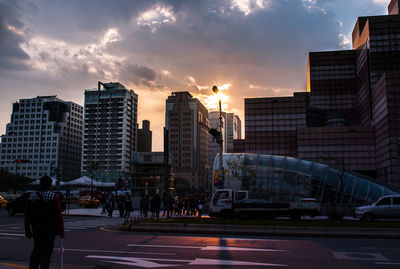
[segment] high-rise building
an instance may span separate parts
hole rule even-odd
[[[399,0],[391,0],[390,4],[389,2],[388,11],[389,15],[398,15],[400,13],[400,9]]]
[[[199,100],[195,98],[188,92],[173,92],[166,101],[166,111],[165,118],[166,134],[168,134],[168,144],[169,162],[173,168],[175,183],[175,188],[181,191],[204,191],[209,179],[208,155],[209,129],[208,110]]]
[[[131,156],[136,151],[137,131],[137,113],[138,97],[133,90],[128,90],[125,86],[120,83],[116,82],[105,83],[99,82],[98,89],[90,90],[85,90],[84,119],[84,132],[83,149],[82,174],[91,176],[95,176],[98,180],[115,182],[119,178],[129,176]]]
[[[298,128],[306,127],[306,112],[308,101],[308,93],[295,93],[293,97],[256,98],[245,98],[245,127],[246,147],[245,152],[282,155],[285,156],[297,156],[297,140],[296,136]]]
[[[150,129],[150,121],[146,120],[143,120],[142,123],[142,128],[140,129],[138,129],[137,138],[137,152],[151,152],[152,150],[152,132]]]
[[[59,99],[55,96],[39,96],[35,98],[25,99],[21,99],[13,105],[10,123],[6,125],[6,134],[1,136],[1,153],[0,168],[5,169],[12,173],[17,173],[36,180],[45,175],[56,177],[61,180],[68,181],[80,177],[82,142],[83,116],[83,107],[72,102],[67,102]]]
[[[245,141],[237,140],[235,144],[235,151],[274,154],[296,157],[308,160],[328,163],[342,168],[356,171],[372,177],[379,183],[388,184],[400,190],[400,41],[400,16],[398,10],[398,0],[389,2],[389,11],[391,15],[379,16],[359,17],[352,33],[353,50],[314,52],[308,54],[307,93],[295,93],[293,97],[265,98],[245,99],[245,113],[246,137]]]
[[[242,131],[241,125],[241,121],[238,115],[237,115],[233,113],[227,113],[226,116],[226,142],[227,140],[226,147],[226,152],[231,153],[229,152],[233,152],[233,144],[235,139],[241,139],[241,129]]]

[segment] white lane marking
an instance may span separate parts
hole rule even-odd
[[[0,233],[0,235],[14,236],[18,236],[22,237],[26,236],[23,234],[18,234],[4,233]]]
[[[0,237],[0,240],[17,240],[20,238],[6,237]]]
[[[144,254],[157,255],[174,256],[177,254],[173,253],[166,253],[148,252],[139,252],[121,251],[102,250],[84,249],[68,249],[64,248],[64,251],[79,252],[91,252],[106,253],[110,253],[129,254]],[[59,248],[54,248],[54,250],[59,251]]]
[[[135,266],[136,266],[144,268],[158,268],[175,266],[180,266],[182,265],[174,264],[160,264],[153,262],[140,259],[132,259],[132,260],[128,262],[110,261],[103,261],[109,263],[124,265]]]
[[[281,264],[264,263],[248,262],[244,261],[224,260],[210,259],[196,258],[194,261],[189,263],[189,265],[228,265],[233,266],[231,265],[250,266],[269,266],[282,267],[286,267],[289,265]]]
[[[103,256],[102,256],[90,255],[85,258],[102,259],[104,262],[120,264],[135,266],[145,268],[155,268],[176,266],[197,265],[223,265],[236,266],[234,265],[243,266],[253,266],[288,267],[288,265],[282,264],[260,263],[243,261],[227,260],[208,259],[196,258],[195,260],[169,259],[148,258],[130,257]],[[161,264],[155,262],[164,262],[170,262],[187,263],[185,264]],[[110,259],[112,261],[106,261]]]
[[[400,263],[385,262],[376,262],[376,264],[385,265],[400,265]]]
[[[207,246],[200,249],[201,250],[221,251],[251,251],[268,252],[287,252],[288,250],[269,249],[248,248],[233,247],[217,246],[216,246]]]
[[[381,254],[380,253],[352,252],[332,252],[333,256],[337,259],[357,260],[380,261],[383,262],[388,262],[388,259]]]
[[[258,241],[275,242],[286,242],[290,240],[285,240],[269,239],[265,239],[249,238],[236,238],[224,237],[220,239],[225,240],[230,240],[247,241]]]
[[[133,244],[129,244],[126,246],[131,246],[148,247],[165,248],[187,248],[200,249],[204,247],[202,246],[188,246],[182,245],[178,246],[170,245],[149,245]]]
[[[203,250],[220,251],[250,251],[271,252],[285,252],[290,250],[267,249],[247,248],[232,247],[220,246],[185,246],[181,245],[181,246],[161,245],[149,245],[131,244],[126,245],[129,246],[147,247],[164,248],[184,248],[189,249],[187,248]]]
[[[375,247],[358,247],[356,248],[363,249],[378,250],[400,250],[400,248],[391,248],[379,247],[381,248]]]
[[[21,229],[23,228],[20,229],[17,231],[15,229],[1,230],[0,231],[1,232],[8,232],[12,231],[13,232],[25,231],[25,229]]]

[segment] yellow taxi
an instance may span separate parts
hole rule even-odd
[[[82,206],[87,205],[92,203],[96,204],[97,207],[99,203],[99,202],[100,201],[95,198],[94,197],[92,201],[90,196],[84,196],[79,199],[78,200],[77,202],[79,206]]]
[[[8,202],[5,198],[0,195],[0,208],[5,208],[6,207]]]

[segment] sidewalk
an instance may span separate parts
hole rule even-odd
[[[104,217],[108,217],[108,214],[101,214],[102,210],[102,208],[85,208],[83,207],[81,208],[70,209],[64,212],[65,217],[66,216],[83,216]],[[304,216],[303,215],[302,220],[326,220],[329,218],[326,216],[317,216],[313,218],[312,218],[308,216]],[[134,219],[140,217],[140,211],[139,209],[135,209],[131,214],[130,218]],[[346,216],[342,219],[345,220],[358,221],[359,219],[358,218],[354,218],[350,216]],[[119,217],[119,211],[114,209],[112,217]],[[165,216],[164,217],[161,210],[160,213],[160,219],[164,219],[168,217]],[[186,216],[180,216],[172,215],[172,218],[182,218]],[[209,218],[208,214],[202,214],[203,218]],[[148,213],[148,218],[150,218],[152,213]]]
[[[97,208],[86,208],[82,207],[80,208],[70,209],[63,212],[64,216],[82,216],[103,217],[109,217],[108,213],[104,214],[101,214],[102,210],[102,208],[101,207]],[[134,219],[140,217],[140,210],[135,209],[130,215],[130,218]],[[117,219],[120,215],[118,209],[117,209],[113,211],[112,217]],[[166,218],[166,216],[162,216],[162,212],[159,217],[162,218]],[[148,213],[148,218],[150,218],[152,213]]]

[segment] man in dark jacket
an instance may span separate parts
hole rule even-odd
[[[51,256],[54,246],[55,236],[58,235],[62,238],[64,238],[64,224],[60,201],[58,196],[53,192],[51,190],[52,178],[45,176],[40,179],[40,184],[41,190],[35,193],[31,193],[26,200],[25,215],[25,234],[28,239],[33,237],[34,247],[30,257],[29,266],[30,269],[35,269],[40,267],[42,269],[49,268]]]

